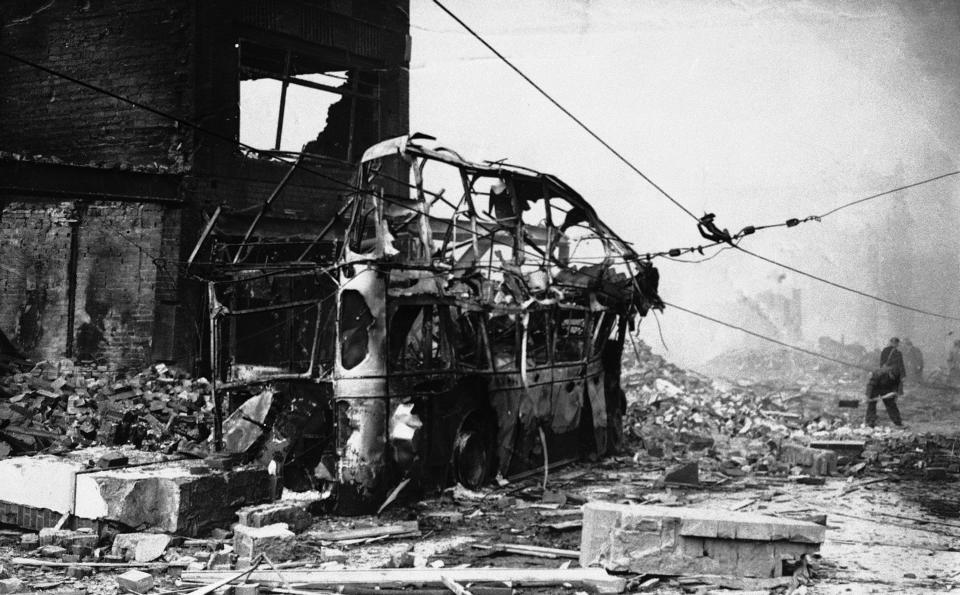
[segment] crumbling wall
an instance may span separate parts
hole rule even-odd
[[[0,326],[31,358],[50,359],[71,356],[108,363],[115,367],[140,367],[149,361],[154,320],[154,298],[159,269],[153,260],[160,252],[163,234],[163,207],[159,205],[111,202],[24,202],[9,202],[0,213],[0,262],[3,270],[0,276]]]
[[[183,0],[152,1],[148,0],[49,0],[45,2],[0,2],[0,47],[6,51],[151,106],[189,119],[192,114],[192,4]],[[90,163],[179,168],[185,156],[185,136],[172,121],[7,58],[0,58],[0,76],[4,90],[0,97],[0,149],[23,154],[53,156],[72,163]]]
[[[68,316],[68,286],[67,275],[71,249],[73,206],[72,202],[44,203],[10,202],[0,212],[0,318],[0,328],[27,354],[54,354],[64,351],[67,342]]]
[[[77,264],[76,328],[76,356],[82,359],[104,360],[120,366],[141,365],[149,361],[154,311],[154,297],[159,268],[152,260],[159,256],[162,233],[162,207],[154,204],[98,203],[86,208],[79,231],[79,256]],[[175,275],[177,270],[173,268],[166,272]]]

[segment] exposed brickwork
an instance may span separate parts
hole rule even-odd
[[[39,358],[64,357],[68,355],[70,271],[76,269],[74,321],[72,342],[73,356],[107,362],[119,367],[138,367],[149,361],[157,272],[151,255],[160,254],[162,227],[162,206],[125,203],[97,203],[80,205],[76,203],[12,202],[0,213],[0,261],[4,269],[0,281],[0,325],[29,355]],[[71,266],[71,239],[75,233],[77,240],[76,264]]]
[[[196,332],[203,289],[198,283],[177,277],[177,263],[186,259],[202,226],[201,212],[223,205],[225,214],[248,213],[269,195],[287,167],[244,157],[230,140],[239,133],[239,65],[236,45],[242,37],[275,49],[291,48],[339,69],[358,69],[378,73],[380,103],[376,117],[362,119],[363,138],[385,138],[407,132],[407,0],[202,0],[53,0],[49,2],[0,2],[0,49],[200,125],[228,140],[200,133],[165,118],[20,63],[0,57],[0,151],[17,153],[39,163],[38,155],[88,167],[46,166],[57,183],[44,183],[47,171],[31,176],[21,173],[19,185],[0,181],[0,327],[34,358],[80,357],[131,369],[159,359],[190,365],[199,341]],[[298,174],[262,226],[269,233],[310,234],[335,213],[343,187],[315,176]],[[115,178],[125,169],[183,173],[178,191],[126,171],[121,184]],[[323,165],[324,173],[346,183],[353,169]],[[77,191],[75,180],[84,181],[84,192]],[[102,181],[88,173],[106,171]],[[159,204],[180,199],[183,205]]]
[[[13,200],[0,211],[0,321],[0,328],[30,355],[64,353],[68,323],[68,268],[72,230],[70,222],[73,215],[73,203],[30,203]]]
[[[86,208],[79,234],[79,256],[77,266],[77,284],[75,332],[76,356],[82,359],[100,360],[124,367],[139,367],[149,362],[154,312],[154,301],[159,271],[153,259],[159,257],[162,233],[162,206],[153,204],[94,203]],[[175,268],[169,268],[169,274],[177,274]]]
[[[56,526],[63,515],[50,509],[32,507],[8,502],[0,501],[0,523],[34,531]],[[75,529],[86,528],[98,531],[100,523],[92,519],[82,519],[71,516],[66,526]]]
[[[193,35],[190,2],[175,0],[148,2],[141,0],[103,0],[80,2],[58,0],[50,3],[0,2],[0,21],[4,31],[0,44],[3,49],[156,108],[188,118],[192,115],[191,60]],[[0,149],[14,152],[52,156],[74,163],[126,163],[136,165],[156,164],[177,169],[184,158],[183,137],[173,122],[78,85],[4,58],[0,63],[3,92],[0,97]]]

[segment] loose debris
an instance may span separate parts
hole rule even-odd
[[[79,366],[68,360],[32,364],[26,360],[9,360],[0,363],[0,370],[8,373],[0,376],[0,457],[41,452],[61,452],[84,446],[130,444],[138,449],[201,456],[209,451],[206,441],[210,433],[213,406],[207,379],[191,379],[181,371],[159,363],[133,376],[120,375],[102,366]],[[126,461],[108,457],[96,463],[103,468],[122,466]]]
[[[533,472],[482,490],[452,489],[416,504],[398,500],[381,518],[340,519],[318,516],[319,494],[239,509],[236,523],[190,539],[150,531],[150,527],[74,529],[68,514],[59,525],[34,533],[0,532],[0,593],[78,588],[99,592],[161,593],[174,590],[210,593],[230,584],[236,595],[258,595],[262,592],[317,595],[347,587],[357,594],[416,584],[418,593],[464,592],[501,595],[519,587],[524,592],[553,593],[560,589],[676,593],[729,589],[758,592],[799,593],[813,581],[842,575],[844,568],[811,557],[810,543],[770,540],[778,554],[761,555],[752,539],[747,554],[734,544],[736,564],[723,567],[724,555],[690,562],[680,558],[645,566],[651,558],[616,562],[629,574],[614,577],[601,568],[576,568],[592,550],[581,545],[581,537],[597,531],[584,521],[580,505],[600,501],[656,504],[683,516],[697,493],[709,510],[755,511],[777,503],[788,505],[805,483],[830,494],[832,504],[797,510],[776,522],[808,519],[831,531],[844,522],[881,522],[938,537],[956,536],[956,525],[894,510],[855,513],[843,508],[845,501],[888,491],[892,482],[915,481],[930,486],[953,479],[960,468],[955,438],[862,428],[854,412],[837,409],[838,393],[860,389],[844,375],[817,379],[770,374],[762,381],[713,379],[670,365],[640,343],[640,361],[629,355],[623,369],[629,405],[625,427],[630,455],[583,467],[551,469],[544,490],[542,472]],[[117,433],[136,436],[142,450],[203,454],[211,406],[205,382],[161,366],[131,377],[64,364],[7,363],[0,384],[0,437],[11,455],[117,442]],[[91,468],[114,469],[131,465],[124,452],[108,452],[90,463]],[[920,498],[936,514],[960,513],[960,502]],[[709,505],[711,496],[752,487],[756,489],[722,505]],[[949,584],[949,576],[920,577],[912,579],[921,590]],[[115,423],[113,442],[101,442],[101,429]],[[88,421],[97,430],[87,437],[80,431]],[[930,552],[950,552],[950,546],[929,545]],[[681,534],[677,541],[712,539]],[[124,425],[123,416],[132,411],[137,419]],[[727,522],[736,513],[716,513]],[[159,425],[141,417],[149,413]]]

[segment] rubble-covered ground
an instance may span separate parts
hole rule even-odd
[[[710,377],[673,366],[641,344],[625,361],[623,383],[628,395],[624,448],[620,456],[553,469],[545,478],[540,472],[477,492],[457,487],[423,500],[394,502],[379,516],[343,518],[308,515],[270,561],[279,577],[290,568],[332,569],[398,567],[577,568],[583,503],[598,500],[757,513],[826,522],[826,538],[818,555],[795,561],[783,578],[759,580],[690,575],[672,576],[626,575],[628,592],[925,593],[960,589],[960,497],[957,493],[959,394],[937,382],[908,381],[900,405],[907,428],[893,428],[880,406],[878,428],[863,428],[865,372],[783,352],[737,352],[711,364]],[[125,379],[101,370],[85,370],[62,363],[33,365],[9,363],[0,383],[0,456],[33,450],[55,451],[88,445],[125,443],[178,456],[198,456],[204,451],[211,406],[205,382],[159,366]],[[184,582],[196,568],[230,569],[244,566],[239,543],[227,530],[197,538],[172,537],[158,546],[147,536],[114,539],[112,532],[94,540],[73,532],[39,535],[8,527],[0,529],[0,594],[19,591],[117,593],[119,575],[140,557],[154,593],[188,593],[204,585]],[[810,463],[795,456],[810,444],[830,441],[863,442],[863,447]],[[586,587],[573,585],[518,589],[524,593],[581,592]],[[284,585],[278,592],[327,592],[315,586]],[[283,498],[305,502],[318,495],[286,493]],[[114,528],[129,533],[150,528]],[[342,533],[367,527],[368,533]]]

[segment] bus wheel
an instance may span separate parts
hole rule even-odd
[[[470,429],[461,431],[458,435],[454,446],[453,457],[454,471],[457,482],[472,490],[478,489],[484,485],[491,476],[493,465],[493,456],[487,439],[477,430]]]

